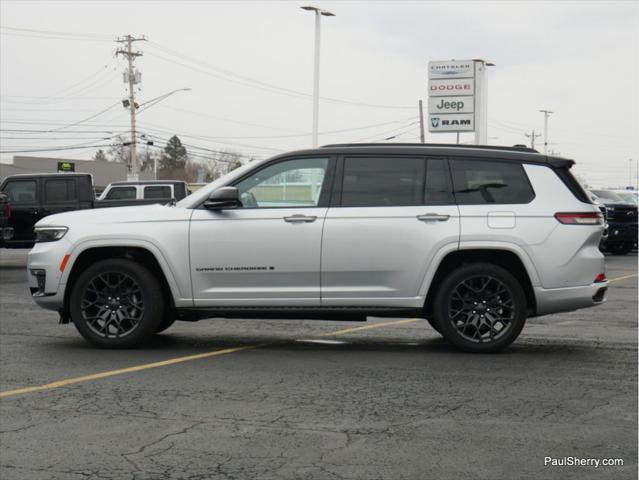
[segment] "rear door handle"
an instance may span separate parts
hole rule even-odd
[[[449,220],[450,216],[450,215],[431,213],[427,213],[422,215],[417,215],[416,218],[420,221],[428,222],[429,221],[445,221]]]
[[[316,216],[309,216],[298,214],[290,216],[284,217],[284,221],[290,223],[310,223],[314,222],[317,218]]]

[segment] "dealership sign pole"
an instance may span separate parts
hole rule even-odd
[[[491,64],[481,60],[467,60],[459,61],[433,61],[428,64],[429,79],[428,84],[428,124],[430,133],[450,133],[475,132],[475,144],[487,144],[487,92],[485,74],[485,67]]]

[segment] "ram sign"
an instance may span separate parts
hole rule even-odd
[[[437,115],[433,114],[429,115],[429,132],[471,132],[475,130],[474,113],[468,114],[451,114]]]
[[[428,123],[429,131],[433,133],[442,132],[475,132],[475,63],[472,59],[462,61],[439,61],[429,62],[428,69],[429,74],[428,91],[429,98],[428,105],[429,118]]]

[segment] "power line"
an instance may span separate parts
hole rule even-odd
[[[218,67],[165,47],[155,42],[149,42],[149,45],[163,52],[178,58],[215,72],[215,74],[206,71],[196,67],[163,57],[154,53],[150,54],[156,57],[217,78],[250,87],[290,96],[312,100],[312,95],[305,92],[284,87],[265,82]],[[383,105],[352,101],[328,97],[319,97],[326,102],[354,106],[389,109],[415,109],[411,106]]]

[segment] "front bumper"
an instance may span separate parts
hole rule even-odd
[[[540,287],[534,287],[537,306],[536,315],[543,315],[575,310],[583,308],[592,307],[604,303],[607,299],[608,281],[594,283],[584,286],[547,289]]]
[[[64,239],[54,242],[38,243],[31,250],[28,255],[27,266],[27,282],[32,295],[33,300],[41,307],[52,310],[58,310],[63,307],[65,286],[61,281],[64,273],[60,270],[61,262],[65,255],[71,248],[70,243]]]

